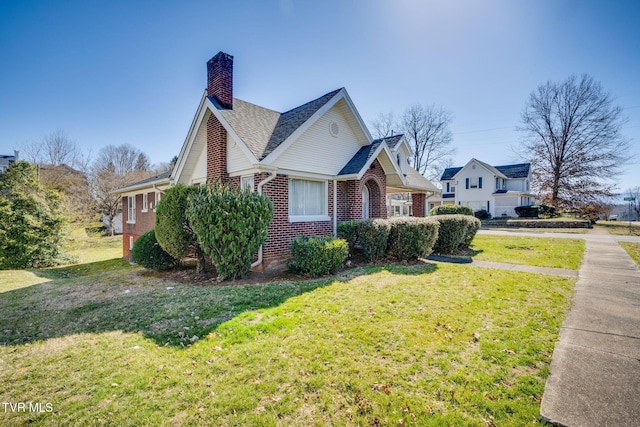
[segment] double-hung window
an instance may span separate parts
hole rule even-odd
[[[148,210],[148,193],[144,193],[143,195],[142,210],[140,211],[144,212],[147,212]]]
[[[330,220],[327,213],[328,199],[327,181],[318,181],[298,179],[289,179],[289,218],[290,222],[316,221],[326,221]]]
[[[254,176],[246,176],[241,178],[241,190],[247,190],[251,192],[255,191],[254,190]]]
[[[127,197],[127,223],[135,224],[136,220],[136,197],[137,196],[133,195]]]

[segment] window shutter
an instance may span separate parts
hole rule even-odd
[[[482,189],[482,177],[479,177],[478,180],[478,185],[479,189]]]
[[[465,188],[468,189],[469,189],[469,178],[466,178],[465,181]]]
[[[449,193],[450,191],[450,184],[448,181],[446,187],[446,192]]]

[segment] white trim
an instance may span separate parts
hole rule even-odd
[[[369,159],[361,169],[357,175],[357,179],[362,179],[363,176],[370,167],[373,162],[378,158],[380,152],[384,151],[394,168],[395,174],[399,176],[403,184],[405,185],[407,184],[405,174],[400,170],[395,158],[387,144],[384,140],[369,158]],[[385,172],[385,175],[392,175],[389,173]]]
[[[136,222],[136,208],[137,210],[136,202],[136,198],[137,194],[135,194],[131,196],[127,196],[127,219],[126,223],[129,224],[135,224]],[[133,215],[130,214],[133,212]],[[133,219],[130,218],[133,216]]]
[[[146,213],[148,212],[149,205],[148,198],[148,192],[145,192],[141,194],[143,194],[143,198],[141,212]]]
[[[184,142],[173,170],[170,176],[174,182],[178,182],[178,177],[182,174],[188,155],[191,151],[192,146],[205,114],[206,114],[205,101],[207,99],[205,90],[202,97],[199,105]]]
[[[320,215],[298,216],[291,216],[290,214],[289,218],[289,222],[291,223],[304,222],[316,222],[331,221],[331,217],[327,215]]]
[[[132,235],[130,235],[129,238],[129,250],[131,251],[133,249],[134,243],[134,239]]]

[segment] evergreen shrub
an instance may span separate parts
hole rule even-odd
[[[456,205],[450,204],[446,205],[437,206],[431,209],[429,213],[430,216],[460,214],[473,216],[474,214],[473,210],[467,206]]]
[[[387,246],[387,253],[390,257],[402,260],[413,260],[425,257],[432,253],[434,245],[437,240],[439,231],[439,222],[429,218],[407,217],[395,217],[387,220],[390,225],[390,229]]]
[[[332,273],[338,270],[343,264],[348,255],[349,247],[347,241],[343,239],[335,239],[331,237],[319,237],[315,236],[309,237],[299,236],[291,241],[291,246],[290,250],[292,259],[288,264],[289,271],[299,274],[307,274],[314,277]]]
[[[366,219],[357,221],[356,229],[357,239],[361,247],[362,252],[367,262],[380,260],[385,257],[388,238],[391,226],[387,219]]]
[[[138,264],[146,268],[160,271],[172,269],[176,266],[177,260],[174,258],[161,247],[157,241],[156,237],[155,230],[152,230],[140,236],[135,242],[131,252],[132,260]]]
[[[209,185],[197,187],[189,198],[189,204],[186,215],[191,227],[197,236],[199,245],[210,258],[218,274],[218,280],[226,280],[246,277],[254,255],[267,238],[267,229],[273,218],[273,206],[271,202],[266,196],[242,190],[237,186],[216,182]]]
[[[467,233],[471,223],[480,222],[477,218],[467,215],[456,214],[452,215],[438,215],[431,217],[435,220],[438,221],[440,225],[438,234],[438,238],[434,246],[434,252],[442,254],[453,254],[457,252],[460,246],[466,242]]]

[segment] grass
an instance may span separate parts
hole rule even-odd
[[[170,276],[151,273],[116,259],[86,264],[74,270],[67,267],[40,272],[48,281],[0,293],[0,401],[5,402],[37,402],[51,405],[52,412],[0,412],[1,425],[253,425],[257,426],[298,425],[421,425],[518,426],[539,424],[539,407],[555,341],[569,306],[574,280],[562,277],[443,264],[356,268],[330,278],[251,285],[203,286],[176,284]],[[0,278],[0,289],[7,281]]]
[[[475,253],[471,255],[478,260],[519,264],[542,267],[573,269],[578,269],[584,253],[585,241],[581,239],[549,238],[535,238],[520,236],[499,236],[477,235],[472,243],[471,248]]]
[[[610,234],[619,235],[623,235],[640,236],[640,225],[634,224],[629,225],[629,222],[619,221],[598,221],[596,227],[602,227],[606,229]]]
[[[626,251],[636,263],[639,267],[640,265],[640,243],[632,242],[618,242]]]

